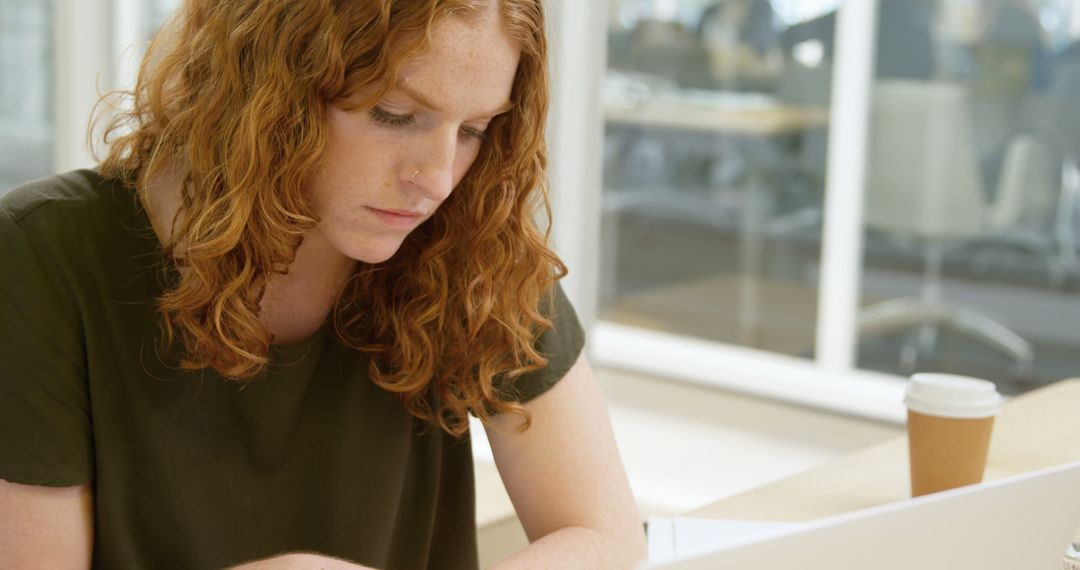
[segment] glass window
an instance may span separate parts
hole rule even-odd
[[[52,170],[53,154],[53,126],[52,3],[45,0],[0,0],[0,193],[23,182],[45,176]]]
[[[1076,374],[1080,366],[1080,306],[1074,299],[1080,284],[1080,60],[1080,0],[879,0],[866,155],[864,258],[849,270],[861,283],[854,365],[832,363],[828,370],[870,380],[865,371],[904,375],[917,371],[941,371],[990,378],[1010,395]],[[849,325],[817,321],[823,227],[823,210],[839,1],[729,0],[613,0],[608,23],[608,61],[605,79],[600,317],[605,321],[815,360],[815,334]]]
[[[1005,392],[1015,393],[1073,375],[1080,369],[1080,307],[1075,298],[1080,275],[1077,253],[1080,129],[1080,23],[1077,3],[1059,0],[881,0],[877,76],[872,88],[865,218],[866,228],[858,354],[860,368],[904,374],[920,369],[968,374],[995,380]]]
[[[605,119],[600,318],[608,321],[802,357],[813,358],[831,75],[830,53],[836,1],[701,0],[663,1],[615,0],[611,5],[608,35],[608,64],[604,92]]]
[[[165,21],[179,5],[179,0],[144,0],[147,5],[145,21],[143,23],[143,34],[145,39],[149,40]]]

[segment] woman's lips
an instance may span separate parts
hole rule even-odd
[[[395,210],[386,210],[369,207],[364,207],[384,224],[391,227],[399,229],[414,229],[424,218],[424,214],[415,212]]]

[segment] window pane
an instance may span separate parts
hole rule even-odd
[[[1080,146],[1080,33],[1074,1],[882,0],[880,34],[877,80],[873,86],[866,209],[866,245],[858,364],[864,368],[900,373],[929,369],[992,378],[1009,394],[1076,374],[1080,366],[1080,304],[1075,301],[1080,267],[1077,263],[1077,156]]]
[[[143,0],[146,4],[146,17],[143,26],[144,34],[144,38],[149,40],[158,29],[179,5],[179,0]]]
[[[52,3],[45,0],[0,0],[0,193],[26,181],[47,175],[52,167],[53,118]]]
[[[601,319],[803,357],[813,357],[831,73],[830,53],[836,1],[727,0],[723,1],[613,1],[609,25],[609,58],[605,89],[606,124],[604,158]]]

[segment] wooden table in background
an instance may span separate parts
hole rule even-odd
[[[761,94],[730,92],[714,92],[707,95],[684,94],[659,96],[626,104],[608,102],[604,111],[607,124],[625,127],[655,128],[694,133],[710,133],[722,138],[734,137],[751,139],[795,135],[813,129],[822,129],[828,127],[829,109],[823,106],[797,106],[786,103],[775,97]],[[752,175],[744,188],[739,228],[739,260],[741,278],[737,292],[740,310],[735,323],[741,345],[758,346],[761,340],[756,333],[760,318],[760,296],[756,286],[760,279],[764,242],[763,234],[767,211],[764,206],[768,190]],[[616,244],[615,224],[608,224],[604,239],[607,244]],[[602,274],[614,274],[614,267],[607,267]]]
[[[726,101],[704,104],[676,100],[649,100],[626,106],[608,105],[605,110],[605,118],[609,124],[628,125],[728,134],[770,136],[799,132],[812,128],[823,128],[828,124],[829,110],[823,107],[801,107],[775,102],[740,104],[736,97],[728,97],[730,104]]]

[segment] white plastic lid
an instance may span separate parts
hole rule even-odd
[[[910,410],[927,415],[955,418],[983,418],[996,415],[1001,405],[1002,397],[997,391],[995,384],[989,381],[956,375],[931,373],[920,373],[912,376],[904,402]]]

